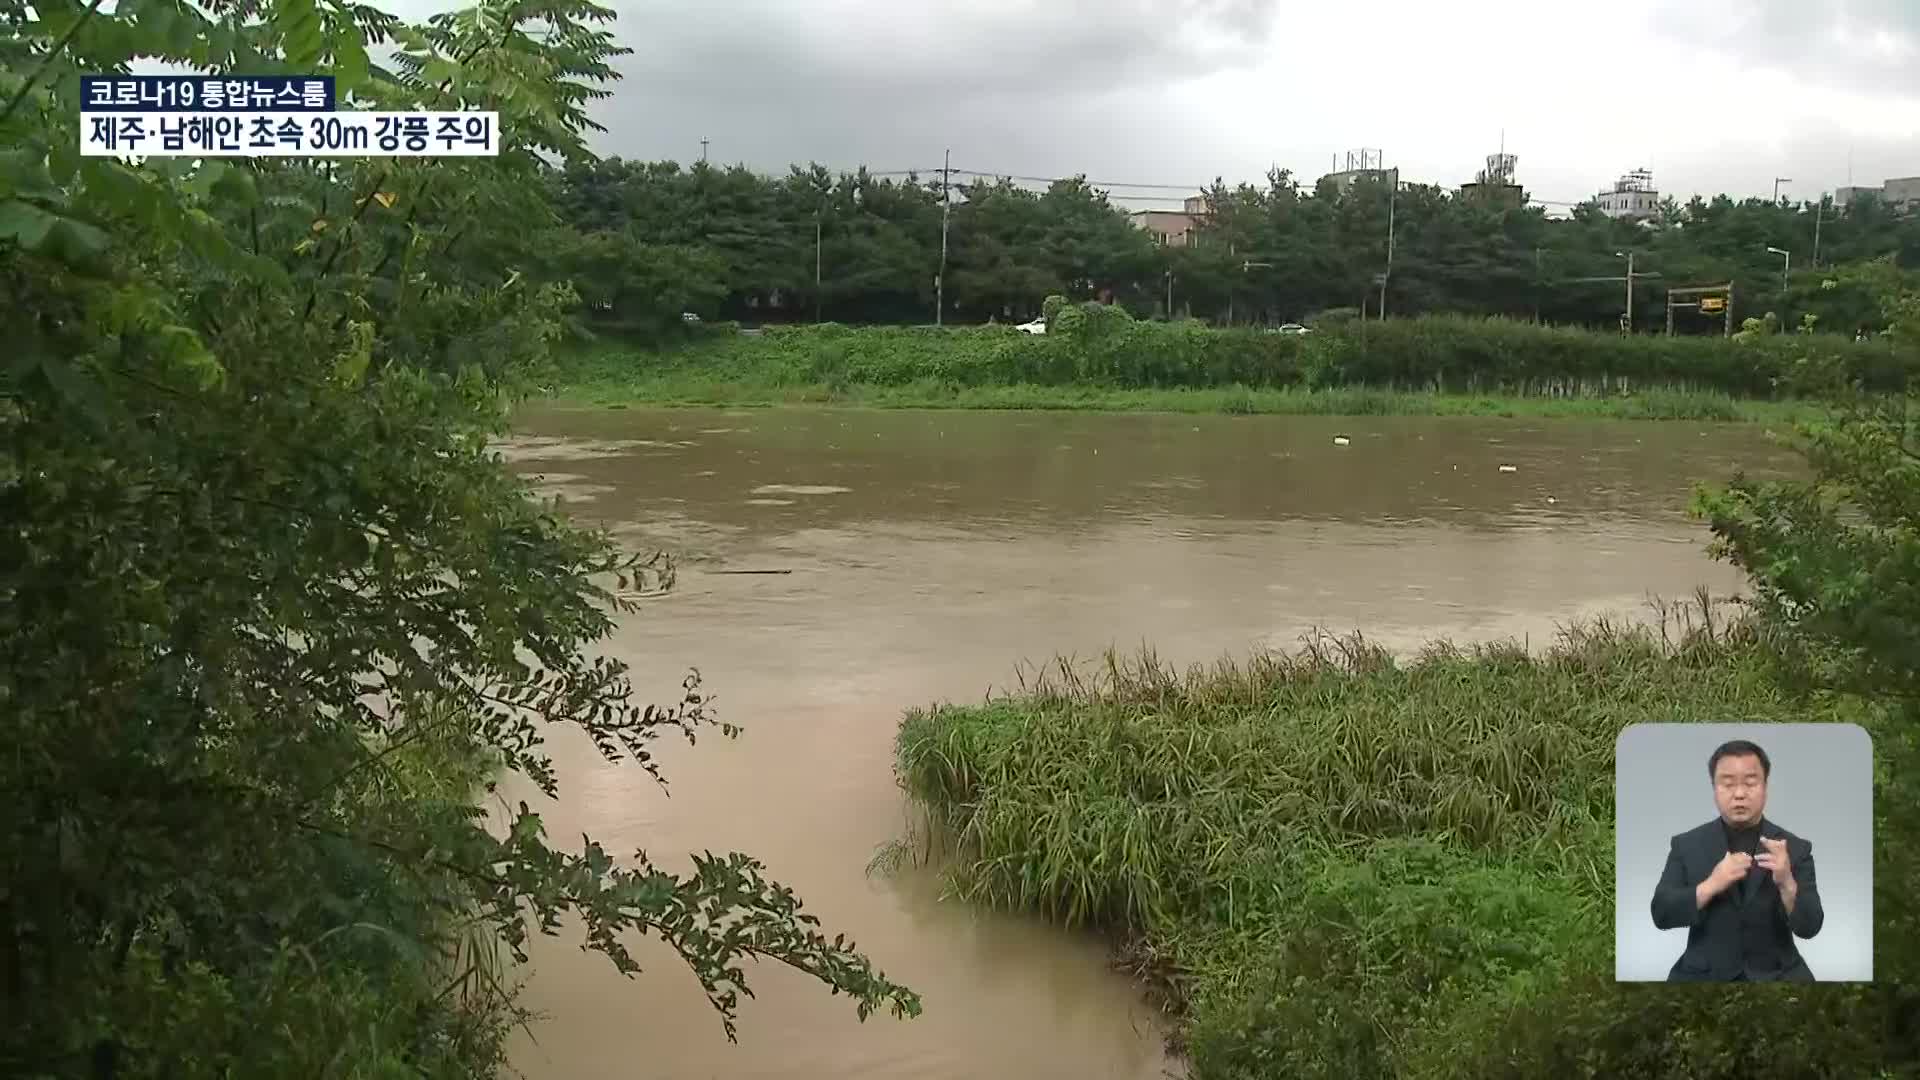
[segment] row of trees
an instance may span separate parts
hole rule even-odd
[[[1832,269],[1881,259],[1902,268],[1920,268],[1920,223],[1867,198],[1850,207],[1731,199],[1666,200],[1657,217],[1643,225],[1615,220],[1586,205],[1565,219],[1432,186],[1362,179],[1343,191],[1328,183],[1310,189],[1281,169],[1260,185],[1216,183],[1204,194],[1210,209],[1190,247],[1162,247],[1085,178],[1059,180],[1040,192],[1003,179],[942,188],[941,181],[795,167],[783,176],[764,176],[746,169],[609,159],[568,169],[553,176],[552,197],[577,238],[553,248],[605,323],[632,329],[665,328],[686,311],[751,321],[933,322],[945,213],[947,322],[1019,319],[1034,313],[1046,294],[1113,299],[1143,317],[1173,311],[1217,321],[1269,322],[1301,319],[1327,309],[1379,307],[1392,221],[1393,250],[1384,303],[1393,315],[1458,311],[1600,327],[1616,327],[1624,311],[1626,263],[1615,253],[1635,252],[1635,323],[1649,330],[1663,326],[1666,286],[1734,281],[1740,316],[1775,311],[1788,326],[1813,313],[1820,328],[1849,332],[1882,325],[1873,290]],[[1783,292],[1782,262],[1767,247],[1791,250],[1800,266]],[[1680,323],[1689,332],[1717,331],[1719,320],[1693,317]]]

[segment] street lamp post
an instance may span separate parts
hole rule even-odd
[[[1243,275],[1256,268],[1272,268],[1273,264],[1265,262],[1243,260],[1242,270]]]
[[[1773,202],[1777,205],[1779,202],[1779,193],[1780,185],[1784,183],[1792,183],[1792,178],[1783,178],[1775,177],[1773,183]]]
[[[1785,329],[1786,315],[1785,304],[1790,272],[1791,254],[1789,250],[1771,246],[1765,249],[1770,253],[1779,255],[1783,258],[1781,307],[1780,318],[1783,332]]]

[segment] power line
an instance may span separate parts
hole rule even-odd
[[[1063,177],[1049,177],[992,171],[951,168],[944,171],[952,175],[1043,184],[1051,184],[1076,180],[1104,192],[1110,200],[1137,202],[1175,202],[1176,196],[1124,193],[1117,192],[1113,189],[1178,192],[1188,196],[1206,193],[1211,190],[1212,184],[1184,185],[1102,181],[1079,176]],[[944,172],[941,166],[931,168],[894,170],[867,170],[866,175],[873,177],[927,176],[932,184],[931,175]],[[1528,205],[1574,208],[1583,205],[1583,201],[1562,201],[1534,198],[1526,200]]]
[[[1112,189],[1124,189],[1178,192],[1191,195],[1205,193],[1212,189],[1212,183],[1187,185],[1139,182],[1120,182],[1091,179],[1083,176],[1051,177],[994,171],[955,168],[945,170],[953,175],[1047,184],[1077,180],[1092,187],[1108,191],[1111,198],[1144,201],[1162,197],[1146,195],[1121,195],[1112,193]],[[926,168],[889,170],[866,170],[866,175],[877,177],[908,176],[930,176],[943,171],[941,165]],[[1576,207],[1583,201],[1562,201],[1532,198],[1527,203],[1547,206]]]
[[[1193,194],[1206,191],[1211,184],[1134,184],[1117,181],[1093,181],[1084,177],[1024,177],[1018,173],[990,173],[981,169],[954,169],[954,173],[971,177],[991,177],[1008,181],[1024,181],[1035,184],[1054,184],[1078,181],[1094,188],[1146,188]]]
[[[1044,177],[954,168],[953,172],[957,174],[1041,183],[1053,183],[1077,180],[1098,188],[1120,188],[1151,189],[1197,193],[1208,190],[1211,185],[1181,185],[1146,183],[1109,182],[1077,176],[1071,177]]]

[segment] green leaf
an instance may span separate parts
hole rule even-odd
[[[171,362],[184,370],[203,389],[213,388],[224,379],[225,371],[194,330],[180,325],[169,325],[161,328],[156,336],[159,343],[159,349]]]
[[[333,373],[336,381],[345,386],[356,386],[361,382],[371,362],[371,351],[373,343],[373,329],[370,323],[355,321],[347,324],[348,344],[336,357]]]
[[[70,263],[80,262],[105,250],[109,242],[107,234],[93,226],[67,218],[18,199],[0,202],[0,239],[12,239],[28,250],[48,255]]]
[[[332,43],[333,61],[332,69],[336,80],[336,95],[341,98],[367,83],[369,76],[369,59],[358,32],[350,24],[338,32]]]
[[[209,159],[201,162],[196,170],[184,186],[189,193],[198,197],[205,197],[224,176],[233,170],[233,166],[221,159]]]
[[[155,51],[162,51],[163,44],[170,47],[173,31],[181,19],[178,11],[165,2],[140,4],[136,9],[135,24],[141,32],[144,44]]]
[[[62,194],[48,168],[46,155],[36,150],[23,148],[0,151],[0,199],[8,197],[51,200],[59,198]]]
[[[206,23],[190,8],[183,8],[168,29],[166,40],[176,58],[190,59],[206,50],[203,32]]]
[[[240,167],[230,168],[212,187],[212,194],[221,199],[245,206],[250,206],[260,201],[255,175],[251,169]]]
[[[280,36],[287,64],[295,68],[308,67],[321,56],[325,44],[322,20],[313,0],[280,0],[275,11],[274,22],[275,30]]]
[[[64,400],[97,426],[105,427],[110,413],[109,399],[96,379],[78,370],[72,361],[48,356],[41,364],[41,372],[51,386]]]
[[[50,180],[55,184],[62,187],[71,184],[77,173],[80,157],[77,140],[55,139],[49,143],[47,159]]]

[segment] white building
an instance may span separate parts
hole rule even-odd
[[[1661,197],[1654,185],[1651,171],[1641,168],[1622,176],[1614,182],[1610,189],[1601,192],[1595,198],[1595,204],[1602,213],[1609,217],[1630,220],[1647,220],[1658,216]]]
[[[1149,209],[1133,211],[1128,216],[1134,226],[1150,233],[1160,247],[1188,247],[1195,242],[1200,225],[1204,222],[1209,212],[1207,196],[1192,196],[1185,199],[1182,210]]]
[[[1920,177],[1888,179],[1880,186],[1843,186],[1835,190],[1834,199],[1837,206],[1844,209],[1860,196],[1875,196],[1892,209],[1903,211],[1920,208]]]

